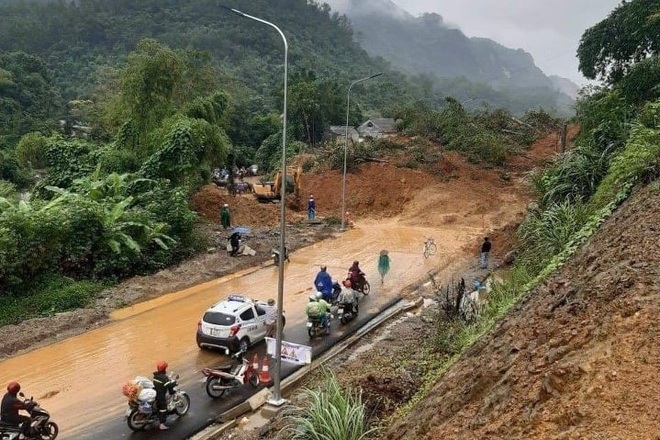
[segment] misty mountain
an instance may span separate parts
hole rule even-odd
[[[572,98],[575,99],[577,98],[580,87],[575,83],[569,79],[560,76],[554,75],[550,75],[549,77],[552,82],[554,88],[559,91]]]
[[[428,12],[416,18],[389,0],[329,0],[328,4],[339,12],[345,14],[353,26],[357,39],[365,50],[372,56],[379,56],[390,62],[395,67],[409,74],[433,75],[439,78],[450,78],[463,77],[473,82],[486,84],[497,90],[512,88],[547,89],[564,93],[573,98],[576,91],[562,78],[552,79],[536,66],[531,54],[521,49],[510,49],[488,38],[469,38],[460,30],[448,26],[440,15]]]

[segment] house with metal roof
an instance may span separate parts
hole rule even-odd
[[[375,138],[386,137],[397,133],[397,125],[395,120],[391,118],[371,118],[358,127],[357,131],[362,138]]]

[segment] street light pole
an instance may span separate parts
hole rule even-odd
[[[285,214],[286,178],[286,146],[287,124],[287,99],[288,65],[288,44],[284,33],[274,24],[265,20],[252,16],[235,9],[222,6],[223,8],[228,9],[234,13],[267,25],[275,29],[282,38],[284,45],[284,90],[282,146],[281,171],[280,206],[281,204],[280,217],[279,265],[278,278],[278,295],[277,308],[278,316],[276,328],[276,351],[275,355],[276,363],[274,370],[274,381],[273,396],[268,402],[276,406],[280,406],[285,402],[281,395],[281,364],[283,303],[284,277],[284,263],[286,254],[285,247],[285,229],[286,225]]]
[[[345,131],[345,141],[344,152],[343,169],[342,192],[342,201],[341,224],[340,230],[343,231],[346,229],[345,224],[345,215],[346,209],[345,202],[346,184],[347,162],[348,133],[349,124],[350,102],[350,94],[351,90],[354,85],[359,83],[376,77],[382,75],[382,72],[380,72],[371,76],[359,79],[351,82],[348,89],[347,98],[346,124]]]

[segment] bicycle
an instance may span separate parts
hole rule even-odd
[[[437,249],[437,247],[435,243],[434,242],[434,238],[428,237],[424,243],[423,248],[423,254],[425,258],[428,258],[436,253]]]

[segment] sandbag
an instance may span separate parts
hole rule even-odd
[[[145,377],[141,376],[136,376],[135,380],[134,378],[134,383],[136,383],[139,387],[144,388],[154,388],[154,386],[153,382],[149,379]]]
[[[148,388],[144,388],[139,392],[138,397],[138,401],[143,402],[153,402],[156,398],[157,393],[154,389]]]

